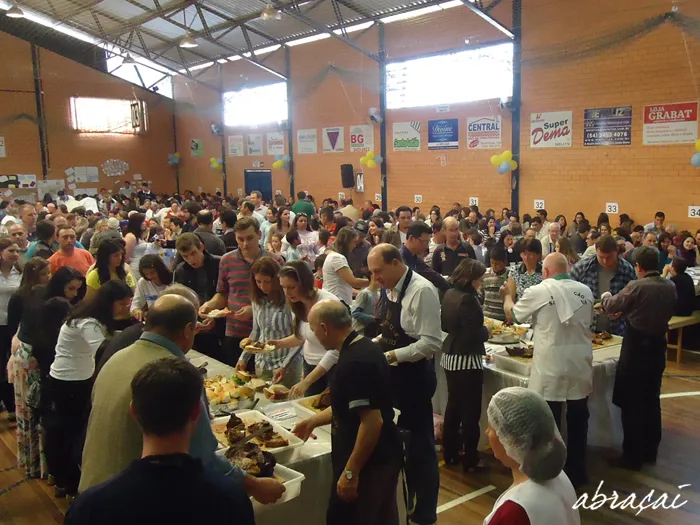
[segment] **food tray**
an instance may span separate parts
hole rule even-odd
[[[312,416],[319,414],[322,410],[311,408],[311,403],[322,394],[294,400],[292,400],[292,405],[300,419],[306,419]],[[315,429],[324,431],[330,435],[331,433],[331,424],[318,427]]]
[[[610,339],[604,340],[602,344],[598,345],[593,343],[593,350],[599,350],[603,348],[614,346],[622,344],[623,339],[621,336],[613,335]]]
[[[289,442],[289,445],[283,447],[268,449],[265,447],[261,447],[262,450],[266,450],[273,454],[280,461],[281,456],[288,456],[292,450],[302,446],[304,442],[299,438],[287,430],[274,420],[259,412],[254,410],[236,412],[236,415],[243,421],[246,426],[263,421],[269,422],[272,425],[273,429]],[[229,421],[229,416],[216,418],[211,421],[212,429],[217,425],[225,424]],[[228,448],[228,445],[219,441],[220,447],[222,449]],[[219,435],[214,434],[218,441],[219,439]]]
[[[529,377],[531,372],[531,368],[533,360],[532,358],[512,357],[508,354],[504,347],[503,349],[498,349],[492,352],[493,360],[496,367],[506,371],[509,371],[522,376]]]

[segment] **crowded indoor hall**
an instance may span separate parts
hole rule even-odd
[[[85,525],[234,523],[244,525],[627,525],[688,525],[700,522],[700,189],[700,91],[700,4],[694,0],[314,0],[0,0],[0,302],[0,522],[16,525]]]

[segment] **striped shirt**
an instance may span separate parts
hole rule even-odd
[[[239,248],[226,254],[220,259],[219,276],[217,286],[217,292],[227,297],[227,306],[230,311],[234,312],[251,305],[251,270],[252,264],[245,260]],[[253,320],[239,320],[227,315],[225,336],[229,337],[242,338],[248,337],[252,329]],[[280,265],[285,264],[281,258],[265,250],[261,250],[255,260],[264,257],[273,257]]]
[[[496,274],[490,268],[486,273],[483,280],[484,303],[483,308],[484,316],[501,321],[506,321],[506,316],[503,308],[504,300],[500,294],[500,287],[507,281],[509,274],[508,269],[504,268],[500,274]]]
[[[252,303],[253,319],[253,326],[249,337],[253,340],[265,343],[270,340],[276,340],[285,338],[292,334],[294,330],[292,313],[289,307],[285,304],[278,306],[268,301]],[[255,362],[257,367],[273,371],[282,366],[288,354],[298,352],[297,348],[292,349],[279,349],[269,353],[255,355]],[[247,363],[252,354],[244,351],[240,358]]]
[[[474,370],[479,370],[483,369],[483,363],[481,355],[472,354],[468,355],[448,354],[443,354],[441,358],[440,364],[444,370],[449,371]]]

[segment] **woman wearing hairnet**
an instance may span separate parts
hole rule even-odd
[[[491,513],[484,521],[484,525],[580,525],[579,511],[573,508],[577,498],[573,487],[563,468],[566,458],[566,449],[546,401],[536,392],[520,387],[502,389],[492,397],[487,410],[489,426],[486,432],[495,457],[512,471],[513,485],[498,498]]]

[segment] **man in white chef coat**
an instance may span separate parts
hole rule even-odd
[[[562,253],[552,253],[545,258],[543,266],[543,282],[526,290],[516,305],[507,294],[504,303],[504,309],[509,320],[518,323],[531,322],[534,330],[534,354],[529,387],[543,396],[550,406],[557,424],[561,424],[563,406],[566,402],[567,442],[568,451],[565,471],[575,487],[587,484],[585,460],[589,414],[587,402],[592,389],[592,344],[590,332],[594,301],[591,290],[585,285],[573,280],[568,273],[568,261]]]

